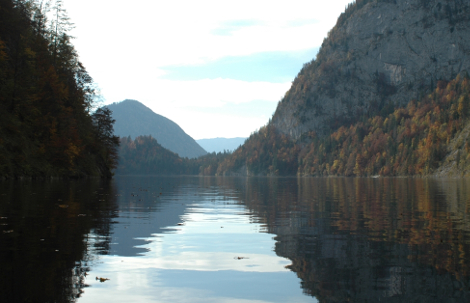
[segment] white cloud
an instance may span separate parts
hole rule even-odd
[[[246,56],[262,52],[307,50],[319,47],[327,33],[331,28],[349,0],[332,0],[328,1],[312,0],[270,1],[266,0],[203,0],[199,1],[187,0],[174,1],[160,0],[113,1],[95,0],[64,0],[65,6],[76,28],[72,33],[77,38],[74,43],[82,61],[100,88],[107,104],[129,98],[137,99],[161,114],[181,124],[178,120],[192,119],[194,123],[209,124],[182,112],[182,108],[189,106],[201,108],[219,106],[229,103],[239,104],[253,100],[265,100],[278,101],[289,87],[288,83],[245,82],[226,79],[206,79],[198,81],[166,81],[159,79],[164,73],[165,66],[202,64],[229,56]],[[208,138],[213,131],[201,129],[191,136]],[[259,125],[259,121],[264,119],[244,124],[249,126]],[[221,116],[210,120],[214,121],[228,118]],[[234,131],[228,128],[234,126],[226,125],[226,133]],[[233,136],[247,136],[245,131]]]
[[[286,2],[256,1],[135,1],[132,5],[123,1],[113,1],[112,5],[108,1],[74,0],[65,0],[72,19],[78,24],[74,33],[78,38],[76,43],[86,60],[92,62],[97,58],[103,63],[113,64],[116,69],[120,68],[124,62],[144,63],[154,67],[178,64],[194,64],[229,56],[251,55],[257,52],[298,50],[318,47],[348,1],[292,1]],[[248,21],[245,26],[234,27],[234,32],[230,36],[217,35],[213,31],[226,27],[227,22]]]
[[[104,86],[103,93],[107,98],[107,103],[121,101],[125,99],[134,99],[143,103],[155,112],[168,118],[175,122],[187,133],[195,139],[222,137],[248,137],[251,133],[267,123],[273,112],[276,104],[290,87],[291,83],[250,82],[228,79],[206,79],[194,81],[172,81],[155,78],[150,80],[141,81],[133,77],[127,79],[120,76],[106,79],[115,83],[111,91],[106,89],[113,83]],[[273,102],[273,107],[267,107],[262,111],[253,109],[250,113],[233,113],[230,109],[224,110],[224,105],[246,103],[260,100]],[[217,114],[204,111],[209,108],[219,108]]]
[[[163,107],[170,106],[174,108],[189,107],[219,107],[229,103],[238,104],[257,100],[269,101],[278,102],[290,87],[291,83],[250,82],[230,79],[204,79],[192,81],[174,81],[155,78],[151,79],[139,79],[131,76],[127,79],[121,75],[108,79],[115,83],[116,87],[111,91],[105,93],[109,96],[113,96],[110,101],[123,101],[123,97],[135,99],[148,102],[156,102]]]
[[[124,271],[142,269],[163,269],[172,270],[213,271],[230,270],[240,272],[289,272],[290,270],[284,267],[292,263],[290,260],[273,255],[253,254],[244,254],[235,252],[231,253],[227,252],[182,252],[180,253],[150,258],[142,257],[139,258],[133,257],[110,256],[105,258],[106,266],[110,268],[114,268],[118,267],[120,271]],[[235,259],[238,257],[244,257],[244,259]]]
[[[185,110],[178,112],[170,111],[163,115],[176,123],[189,135],[196,140],[200,139],[209,138],[226,137],[224,138],[247,137],[252,133],[268,123],[270,116],[249,117],[237,114],[236,116],[229,113],[225,114],[212,114],[199,111],[197,112]],[[152,108],[152,104],[148,105]]]

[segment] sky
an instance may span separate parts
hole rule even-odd
[[[93,78],[101,94],[103,105],[130,99],[138,100],[155,112],[172,120],[194,139],[247,137],[267,123],[303,65],[315,58],[321,44],[350,0],[291,0],[287,1],[243,0],[171,0],[137,0],[131,1],[111,0],[62,0],[65,8],[75,27],[70,33],[74,38],[73,43],[83,64]]]

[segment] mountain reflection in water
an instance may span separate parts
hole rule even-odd
[[[113,180],[6,182],[0,184],[0,302],[94,302],[143,299],[149,302],[186,302],[174,292],[193,291],[191,302],[255,301],[277,302],[333,302],[470,302],[470,248],[469,227],[470,180],[453,180],[393,178],[376,179],[358,178],[270,178],[173,177],[117,177]],[[122,275],[127,275],[128,290],[121,287]],[[94,278],[103,272],[111,280],[99,281]],[[146,278],[142,285],[132,284],[137,276]]]
[[[302,179],[290,181],[281,179],[259,180],[247,183],[246,193],[242,200],[258,216],[264,219],[268,232],[277,235],[275,253],[292,260],[291,270],[297,273],[305,293],[314,296],[322,302],[469,302],[470,229],[469,212],[469,180],[399,179],[331,179]]]

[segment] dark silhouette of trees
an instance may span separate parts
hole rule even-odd
[[[112,137],[100,131],[108,131],[94,124],[91,112],[95,95],[93,80],[80,62],[67,31],[72,27],[59,0],[52,7],[54,18],[50,24],[46,17],[50,6],[41,4],[35,1],[17,0],[0,0],[0,177],[65,175],[72,176],[94,175],[111,176],[111,171],[116,162],[113,152],[118,141],[99,140]],[[101,155],[95,154],[101,150]]]
[[[125,175],[129,174],[160,175],[215,175],[217,168],[222,161],[231,154],[227,152],[221,153],[210,153],[200,157],[191,159],[179,157],[179,155],[161,146],[156,139],[149,136],[140,136],[133,140],[129,137],[120,138],[119,157],[119,165],[116,173]]]

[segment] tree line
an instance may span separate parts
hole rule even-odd
[[[176,154],[161,147],[155,139],[148,136],[142,136],[135,139],[121,137],[121,145],[119,149],[120,162],[117,173],[126,174],[165,174],[218,175],[262,175],[343,176],[403,176],[426,175],[433,173],[440,167],[448,154],[453,151],[459,168],[465,171],[470,168],[470,143],[462,133],[470,121],[470,80],[467,76],[459,75],[456,79],[449,81],[439,81],[435,90],[418,100],[413,100],[404,107],[395,107],[390,114],[374,115],[366,113],[349,125],[343,125],[326,135],[319,135],[312,131],[305,134],[295,142],[287,135],[281,133],[270,123],[251,135],[244,144],[232,153],[209,154],[195,159],[181,158]]]
[[[435,171],[442,163],[448,153],[452,142],[457,154],[457,165],[463,168],[470,168],[470,143],[460,134],[468,124],[470,115],[470,79],[466,76],[459,76],[451,81],[438,81],[436,90],[417,101],[413,100],[405,107],[396,107],[391,114],[368,117],[367,113],[348,126],[342,126],[327,135],[319,135],[314,132],[305,133],[299,141],[292,141],[269,124],[252,135],[245,144],[219,165],[217,172],[220,175],[233,173],[244,167],[252,174],[273,175],[351,176],[370,176],[374,175],[389,176],[426,175]]]
[[[119,158],[119,164],[115,174],[130,175],[134,174],[163,175],[215,175],[219,163],[229,156],[230,152],[209,153],[203,156],[196,158],[184,158],[173,152],[161,146],[153,136],[137,136],[134,140],[130,137],[120,138],[120,145],[118,150]]]

